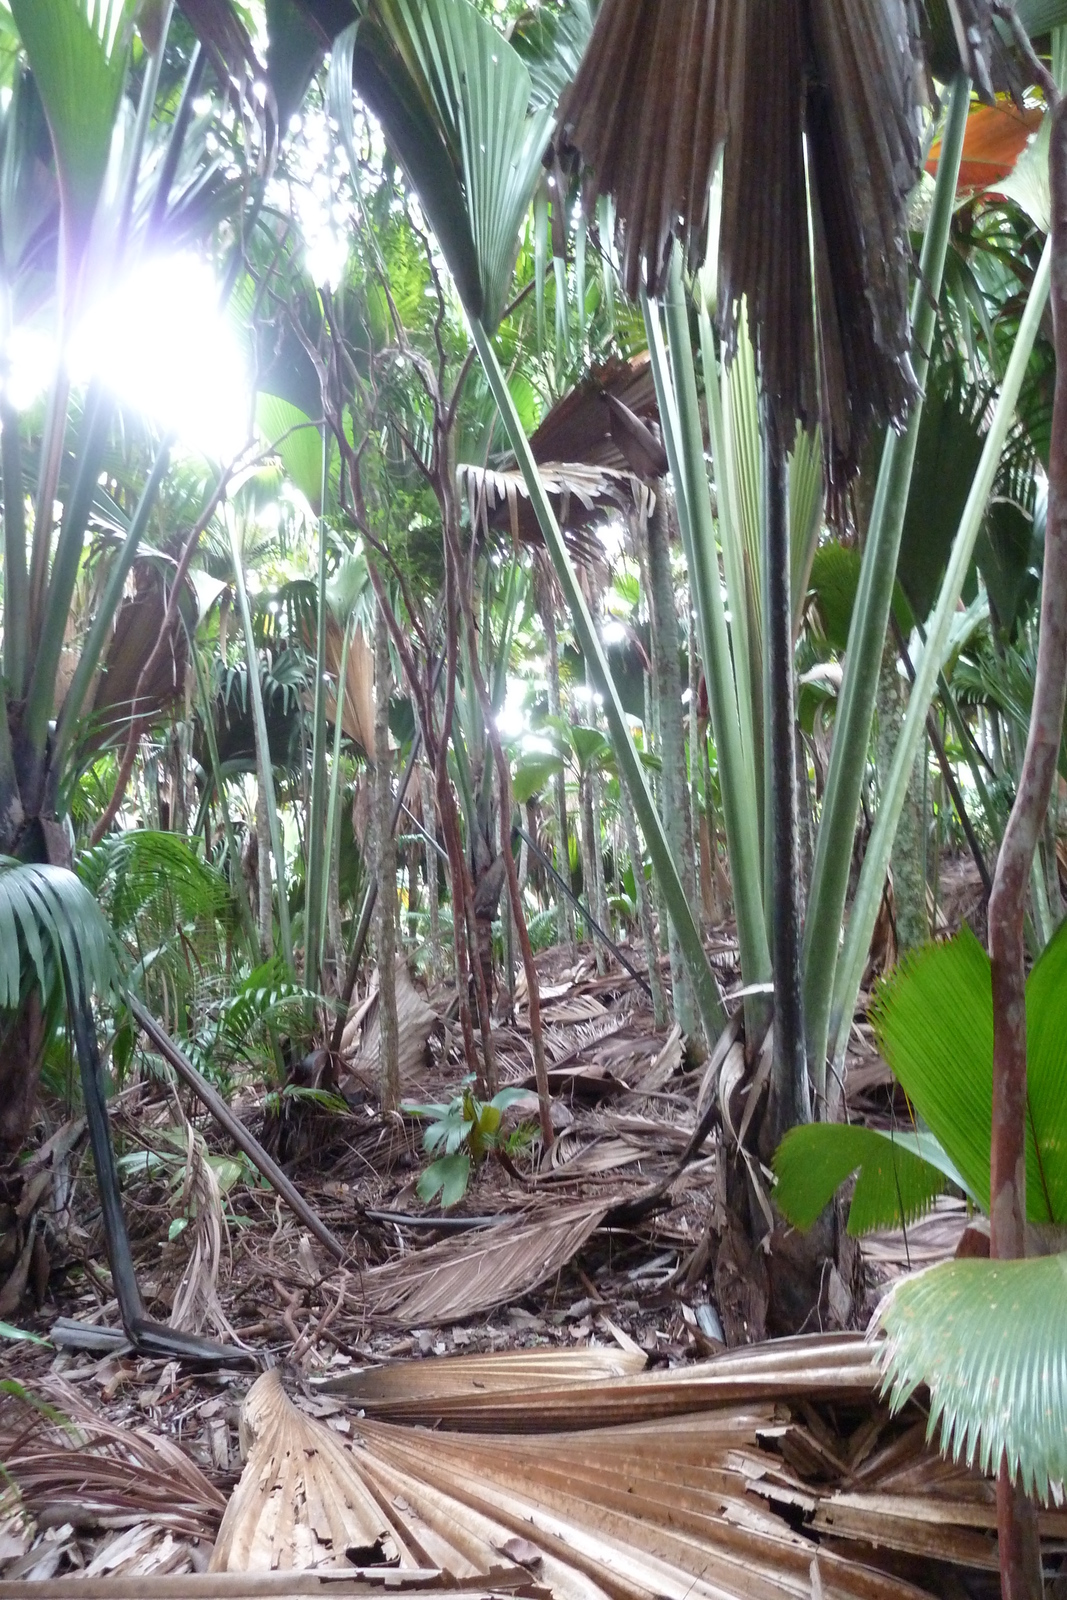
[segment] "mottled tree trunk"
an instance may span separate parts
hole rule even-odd
[[[925,878],[923,864],[924,817],[920,800],[923,754],[916,759],[899,822],[891,860],[895,928],[897,951],[902,954],[923,944],[929,936]],[[906,699],[904,680],[898,668],[898,653],[895,641],[890,634],[883,657],[877,696],[877,767],[880,778],[889,772],[903,722]]]
[[[388,711],[392,682],[387,623],[379,606],[375,626],[375,665],[376,865],[379,888],[376,911],[379,984],[379,1093],[383,1112],[395,1111],[400,1099],[398,1025],[395,980],[397,896],[396,891],[396,848],[392,825],[393,796]]]

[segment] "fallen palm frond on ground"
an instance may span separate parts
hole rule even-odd
[[[364,1273],[361,1287],[368,1316],[407,1327],[458,1321],[521,1296],[557,1273],[575,1254],[603,1220],[607,1207],[603,1201],[585,1201],[569,1206],[534,1206],[482,1234],[447,1240]]]
[[[605,1348],[407,1362],[346,1375],[329,1400],[289,1398],[277,1368],[256,1380],[244,1403],[241,1428],[248,1459],[218,1531],[209,1574],[139,1578],[138,1600],[316,1593],[316,1574],[329,1575],[329,1594],[370,1592],[372,1587],[585,1600],[779,1600],[790,1595],[855,1600],[913,1600],[958,1585],[960,1576],[996,1570],[996,1511],[992,1483],[944,1460],[925,1442],[926,1416],[915,1403],[893,1418],[880,1398],[878,1348],[856,1335],[808,1337],[739,1350],[691,1367],[643,1370],[637,1351]],[[133,1553],[162,1529],[211,1540],[222,1500],[176,1446],[93,1426],[81,1416],[77,1437],[87,1442],[88,1457],[54,1439],[4,1455],[28,1510],[62,1509],[87,1493],[90,1516],[122,1516]],[[91,1574],[33,1585],[32,1596],[119,1600],[134,1592],[118,1577],[102,1587]],[[1067,1544],[1067,1513],[1053,1509],[1040,1517],[1049,1557]],[[0,1600],[23,1600],[27,1586],[0,1583]]]
[[[924,1421],[916,1409],[894,1420],[880,1402],[877,1351],[861,1338],[813,1337],[736,1353],[685,1370],[635,1373],[623,1352],[543,1353],[419,1363],[348,1376],[351,1409],[323,1424],[289,1401],[276,1371],[257,1380],[245,1404],[245,1420],[253,1441],[244,1475],[226,1513],[213,1559],[214,1568],[382,1567],[514,1590],[527,1577],[560,1597],[765,1597],[819,1593],[878,1600],[917,1594],[887,1551],[933,1565],[908,1567],[912,1579],[936,1592],[945,1566],[994,1571],[996,1515],[991,1483],[946,1464],[924,1441]],[[1042,1532],[1058,1546],[1067,1534],[1067,1514],[1047,1513]]]

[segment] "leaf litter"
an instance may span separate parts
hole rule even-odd
[[[346,1114],[313,1101],[270,1115],[247,1087],[233,1103],[350,1254],[336,1264],[267,1187],[249,1181],[219,1204],[200,1160],[203,1221],[172,1236],[173,1207],[164,1186],[139,1183],[124,1196],[143,1294],[154,1314],[226,1327],[268,1372],[198,1372],[135,1356],[123,1343],[80,1129],[71,1125],[72,1158],[55,1186],[67,1254],[51,1261],[59,1292],[31,1324],[40,1335],[111,1324],[110,1349],[4,1345],[0,1403],[0,1593],[122,1595],[314,1593],[317,1572],[346,1573],[353,1585],[577,1597],[853,1595],[869,1600],[941,1591],[945,1574],[996,1570],[995,1505],[988,1482],[943,1462],[927,1444],[919,1402],[892,1420],[881,1402],[873,1347],[849,1332],[758,1344],[766,1298],[749,1242],[729,1239],[721,1123],[704,1128],[697,1114],[718,1102],[729,1041],[718,1059],[690,1070],[678,1035],[656,1036],[641,988],[629,978],[597,978],[588,958],[566,969],[555,952],[542,960],[542,995],[557,1141],[548,1162],[487,1160],[460,1205],[444,1215],[417,1202],[421,1129],[398,1118],[382,1122],[361,1087]],[[946,1200],[915,1228],[865,1241],[867,1301],[831,1284],[822,1309],[823,1328],[861,1325],[884,1286],[909,1267],[951,1254],[967,1219]],[[413,991],[409,1080],[424,1100],[454,1094],[458,1041],[445,992]],[[116,1101],[112,1126],[121,1145],[146,1148],[174,1123],[173,1093],[146,1081]],[[512,1019],[494,1030],[501,1083],[532,1086],[526,1009],[520,984]],[[891,1091],[860,1022],[849,1092],[861,1114],[884,1114]],[[374,995],[354,1000],[349,1041],[350,1082],[372,1082]],[[190,1149],[231,1157],[232,1149],[195,1103],[183,1101],[179,1131]],[[1067,1546],[1067,1514],[1049,1510],[1041,1528],[1051,1550]],[[728,1116],[744,1119],[746,1087],[728,1073]],[[727,986],[737,973],[730,944],[717,958]]]

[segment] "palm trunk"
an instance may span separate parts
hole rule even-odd
[[[375,730],[376,866],[379,885],[377,904],[377,949],[379,980],[379,1094],[383,1113],[395,1111],[400,1099],[398,1023],[395,980],[397,895],[396,890],[396,848],[392,825],[392,767],[389,743],[388,711],[392,685],[388,630],[383,611],[378,607],[375,628]]]

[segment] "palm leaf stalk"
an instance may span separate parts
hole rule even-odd
[[[764,914],[758,828],[758,805],[751,764],[746,761],[722,595],[692,355],[681,275],[681,264],[675,251],[669,273],[666,306],[670,344],[670,369],[666,363],[659,311],[649,303],[646,318],[666,448],[678,494],[679,517],[696,605],[718,763],[742,966],[747,985],[768,982],[772,973]],[[756,1036],[764,1008],[754,996],[746,1001],[746,1011]]]
[[[922,411],[921,391],[927,372],[970,99],[970,83],[959,73],[952,89],[932,207],[924,241],[912,309],[912,350],[919,390],[903,438],[891,427],[887,432],[846,652],[845,674],[835,720],[835,730],[808,901],[803,954],[804,998],[808,1063],[817,1105],[825,1103],[827,1043],[851,855],[901,537]],[[886,810],[883,796],[878,820]]]
[[[656,807],[650,794],[638,752],[631,738],[623,706],[519,416],[491,340],[479,320],[472,321],[472,335],[525,482],[536,515],[571,614],[572,626],[595,684],[603,699],[610,735],[622,779],[626,783],[670,917],[675,926],[694,989],[697,1006],[709,1043],[715,1041],[726,1022],[720,993]]]
[[[925,718],[934,696],[956,609],[972,558],[1033,347],[1049,295],[1052,245],[1047,242],[1034,276],[1007,367],[935,607],[926,629],[926,644],[918,661],[901,734],[880,800],[836,969],[828,1029],[828,1056],[839,1064],[843,1054],[882,895],[897,825],[919,745],[925,733]],[[812,942],[806,972],[810,982],[813,962],[822,961]]]

